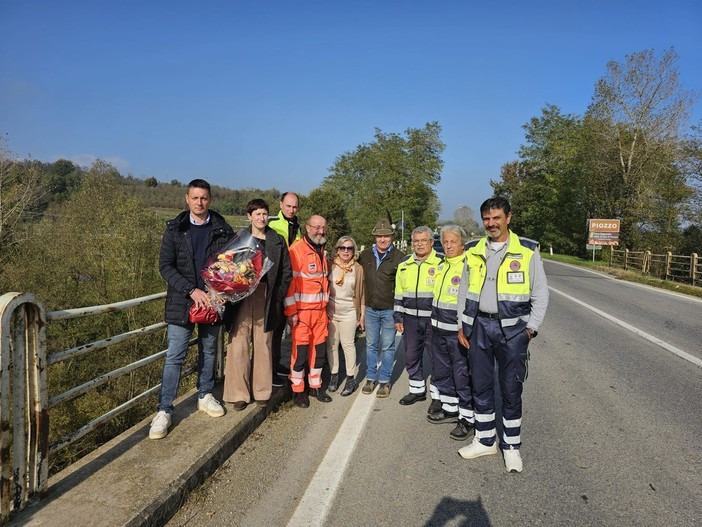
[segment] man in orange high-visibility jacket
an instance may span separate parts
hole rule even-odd
[[[328,266],[324,248],[326,241],[325,233],[326,220],[317,214],[308,219],[305,228],[306,232],[301,239],[290,246],[290,256],[293,273],[293,278],[286,296],[284,311],[292,331],[291,371],[290,376],[295,405],[305,408],[309,406],[309,397],[305,390],[305,370],[309,368],[308,381],[311,395],[321,402],[330,402],[331,398],[322,387],[321,374],[326,357],[326,340],[328,332],[328,321],[326,309],[329,297],[329,287]]]

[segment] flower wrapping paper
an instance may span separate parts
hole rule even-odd
[[[262,246],[257,240],[247,229],[240,229],[224,249],[213,256],[202,270],[201,275],[205,281],[212,305],[221,315],[227,302],[234,303],[240,301],[253,293],[263,277],[273,264],[265,255]]]

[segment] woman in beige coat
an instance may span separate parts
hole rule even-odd
[[[327,343],[327,357],[331,374],[328,390],[334,393],[339,387],[339,343],[344,353],[346,372],[346,383],[340,395],[345,396],[351,395],[358,387],[356,377],[358,370],[355,343],[356,328],[364,329],[365,287],[362,267],[355,261],[356,243],[350,236],[341,236],[336,244],[332,262],[330,262],[330,297],[328,305],[329,323]]]

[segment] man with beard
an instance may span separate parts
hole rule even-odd
[[[522,410],[522,392],[528,369],[528,347],[543,321],[548,304],[549,292],[537,241],[517,236],[508,228],[512,218],[510,203],[504,198],[496,197],[486,200],[480,207],[481,217],[488,236],[469,242],[465,253],[466,263],[459,293],[458,311],[463,323],[457,336],[462,345],[469,348],[469,354],[475,416],[475,435],[472,443],[460,449],[459,454],[465,459],[472,459],[497,453],[496,407],[494,390],[495,368],[496,362],[502,401],[502,435],[499,440],[507,472],[522,472],[523,464],[520,453]]]
[[[308,379],[310,394],[321,402],[330,402],[331,398],[322,387],[321,374],[326,357],[326,344],[328,320],[326,309],[329,297],[328,265],[324,248],[326,241],[325,233],[326,220],[318,215],[313,215],[307,221],[304,236],[290,247],[290,256],[293,273],[293,278],[285,299],[285,313],[292,331],[291,371],[290,376],[295,405],[304,408],[309,407],[309,398],[305,390],[305,373],[309,368]]]

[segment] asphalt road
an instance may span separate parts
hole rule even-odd
[[[522,447],[525,468],[522,474],[507,474],[500,455],[465,461],[456,452],[464,443],[449,439],[452,424],[434,425],[426,421],[427,402],[404,408],[397,403],[408,389],[399,345],[392,393],[386,400],[358,393],[323,404],[314,400],[306,411],[286,403],[262,425],[202,488],[193,493],[169,526],[250,526],[303,525],[357,526],[511,526],[515,525],[634,526],[689,526],[702,524],[702,417],[698,408],[702,391],[702,355],[702,301],[623,282],[571,266],[545,262],[552,295],[546,320],[530,349],[529,376],[525,384]]]

